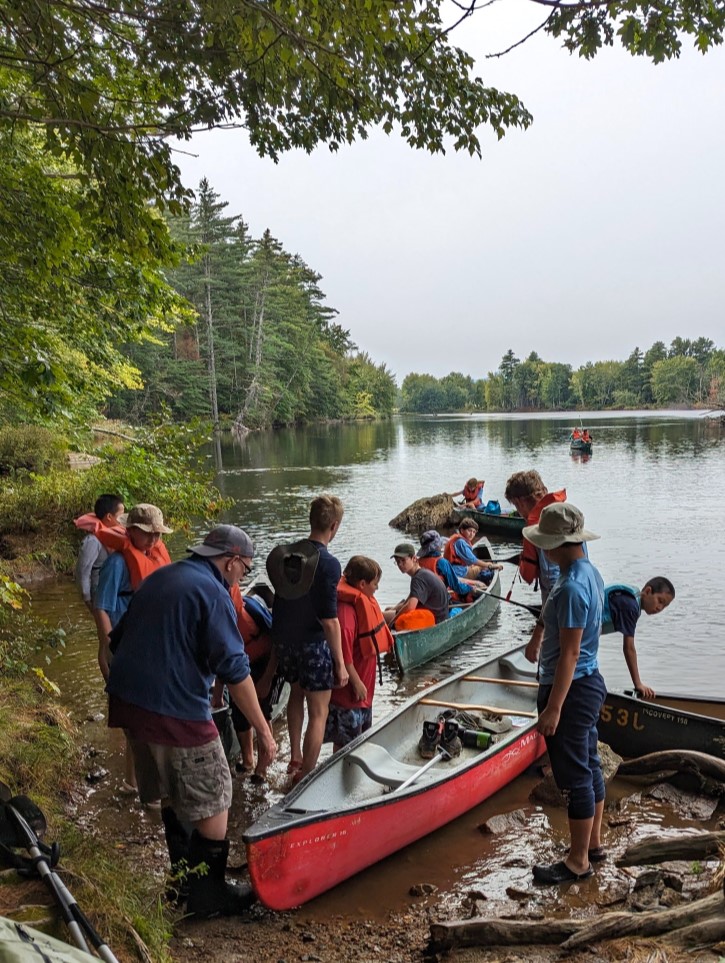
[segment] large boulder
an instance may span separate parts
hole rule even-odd
[[[529,797],[531,801],[538,804],[566,808],[566,801],[556,785],[553,776],[549,773],[534,788]],[[598,742],[598,751],[601,761],[604,780],[606,785],[615,776],[622,759],[606,744]]]
[[[406,508],[389,522],[390,526],[411,534],[419,534],[426,530],[443,527],[454,523],[454,517],[453,512],[455,504],[451,495],[447,493],[443,493],[425,498],[418,499]]]

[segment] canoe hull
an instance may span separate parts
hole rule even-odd
[[[392,794],[385,803],[373,809],[362,809],[322,818],[310,825],[299,826],[282,834],[247,844],[248,867],[254,891],[265,906],[274,910],[286,910],[302,904],[458,817],[493,795],[522,773],[544,753],[544,740],[532,727],[522,732],[516,741],[491,758],[489,764],[475,768],[431,789],[398,799]]]
[[[432,660],[463,642],[485,626],[499,608],[500,600],[488,594],[484,594],[461,613],[436,625],[423,629],[394,633],[394,649],[396,660],[401,672],[405,672]],[[487,591],[500,596],[500,578],[498,570]]]
[[[574,441],[570,441],[570,451],[575,452],[586,454],[592,454],[592,442]]]
[[[455,508],[453,514],[457,522],[466,517],[471,517],[477,522],[480,532],[491,534],[520,538],[522,531],[526,524],[526,520],[520,516],[511,514],[492,514],[471,509]]]
[[[511,686],[511,681],[529,677],[522,667],[523,646],[463,671],[416,695],[347,746],[330,757],[244,832],[249,872],[256,895],[269,909],[284,910],[298,906],[453,820],[495,794],[534,763],[545,752],[545,742],[535,727],[537,684]],[[464,747],[458,757],[440,759],[432,767],[422,762],[417,745],[423,722],[437,718],[444,705],[472,703],[499,714],[502,728],[487,748]]]
[[[701,713],[708,712],[706,701],[698,704],[699,713],[684,711],[677,703],[684,705],[686,700],[672,698],[673,706],[667,706],[665,697],[652,701],[637,698],[618,693],[608,693],[598,722],[599,737],[617,753],[625,757],[636,757],[654,752],[672,750],[690,750],[703,752],[725,760],[725,720]],[[722,711],[723,703],[713,703],[712,712]]]

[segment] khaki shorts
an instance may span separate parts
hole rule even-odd
[[[140,799],[144,804],[157,799],[168,800],[180,819],[193,823],[215,816],[230,808],[232,797],[232,783],[230,771],[220,739],[218,738],[206,744],[195,747],[179,747],[129,740],[133,753]]]

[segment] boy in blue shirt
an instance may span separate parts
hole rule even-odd
[[[560,573],[542,613],[544,629],[539,662],[538,731],[545,737],[553,774],[557,785],[567,798],[570,848],[565,860],[533,867],[535,881],[546,884],[556,884],[589,877],[593,872],[590,860],[602,857],[600,838],[605,792],[600,760],[597,751],[597,720],[606,696],[606,687],[598,668],[598,651],[604,600],[603,580],[586,555],[583,544],[600,537],[584,529],[584,518],[579,509],[567,502],[558,502],[544,508],[537,524],[524,528],[523,534],[534,546],[545,551],[550,560],[559,566]]]

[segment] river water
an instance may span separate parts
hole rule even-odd
[[[699,414],[678,412],[581,414],[595,439],[591,458],[570,455],[567,436],[581,415],[444,416],[352,425],[329,425],[254,434],[241,443],[224,439],[218,487],[237,502],[227,519],[246,529],[257,543],[254,577],[264,577],[264,558],[275,543],[306,535],[309,501],[326,491],[342,497],[347,514],[331,548],[343,563],[357,552],[375,557],[384,569],[378,599],[387,604],[406,596],[409,583],[389,558],[401,536],[387,522],[415,499],[443,491],[457,491],[471,474],[486,479],[486,495],[502,501],[506,479],[513,471],[536,467],[550,490],[566,487],[569,499],[584,512],[587,526],[602,537],[588,548],[605,581],[642,585],[651,575],[664,574],[674,582],[678,597],[662,615],[641,618],[636,639],[642,680],[656,689],[722,697],[725,674],[725,538],[725,431]],[[122,770],[119,739],[91,716],[105,712],[105,700],[95,660],[95,637],[90,621],[69,580],[58,580],[34,592],[35,610],[67,630],[68,649],[45,666],[82,729],[82,739],[97,753],[88,766],[108,768],[110,774],[91,789],[78,817],[113,833],[124,827],[127,847],[158,844],[157,817],[116,793]],[[386,890],[385,907],[403,898],[411,881],[430,880],[442,888],[470,884],[487,864],[489,877],[497,864],[492,843],[476,833],[473,852],[470,833],[488,814],[525,804],[529,785],[526,778],[452,825],[315,901],[316,912],[371,912],[380,905],[380,886]],[[505,604],[481,633],[453,652],[401,679],[390,667],[376,693],[375,719],[433,680],[525,641],[533,624],[527,611]],[[232,825],[236,833],[284,791],[285,733],[280,726],[280,759],[264,789],[237,783]],[[600,650],[603,673],[611,689],[630,684],[617,635],[604,638]],[[524,602],[537,601],[532,588],[517,580],[512,597]],[[517,549],[517,544],[492,538],[496,553],[504,557]],[[189,539],[184,536],[170,537],[171,554],[181,555]],[[501,584],[504,595],[513,582],[513,566],[504,567]]]

